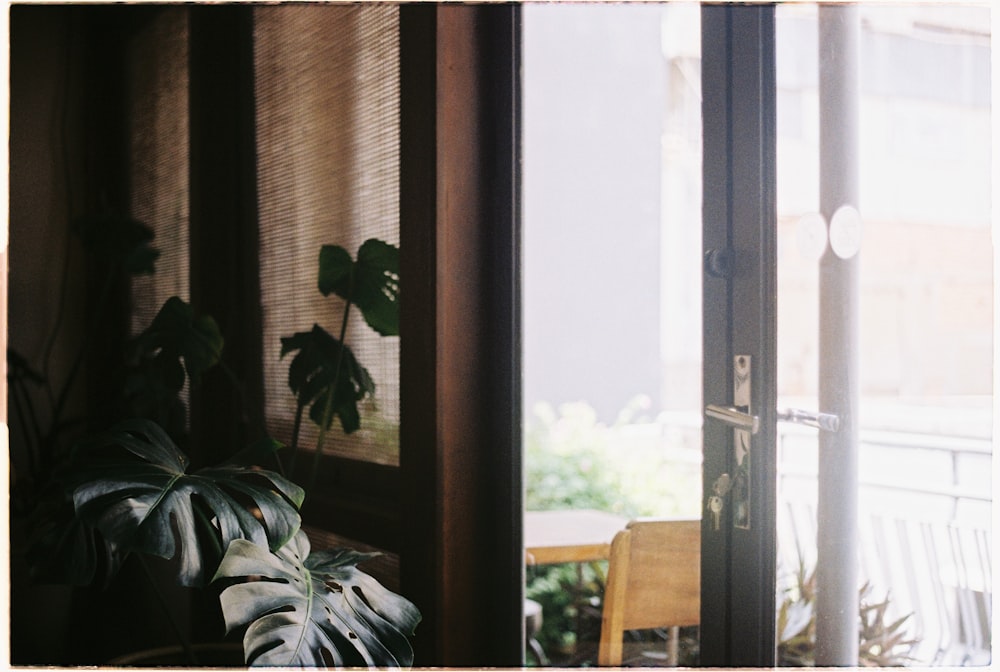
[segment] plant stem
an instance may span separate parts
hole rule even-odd
[[[351,290],[346,300],[339,338],[339,348],[336,367],[325,405],[316,446],[314,454],[307,492],[311,490],[315,483],[322,453],[322,448],[328,428],[333,418],[333,402],[340,376],[344,355],[346,332],[351,305]]]
[[[159,603],[183,649],[191,665],[198,668],[198,661],[190,642],[184,635],[168,606],[166,600],[144,558],[137,553],[135,556],[138,560],[141,567],[148,580]]]
[[[327,396],[322,417],[323,422],[320,426],[313,458],[312,467],[310,471],[309,480],[306,491],[311,491],[315,483],[319,467],[322,454],[322,449],[327,431],[327,425],[332,422],[333,406],[333,400],[335,387],[331,386],[330,390]],[[334,377],[334,386],[339,378],[339,357],[338,360],[338,370]]]
[[[302,402],[297,399],[297,407],[293,425],[291,447],[291,454],[289,470],[289,474],[294,476],[295,470],[296,459],[298,451],[298,441],[300,432],[302,416],[305,406]]]

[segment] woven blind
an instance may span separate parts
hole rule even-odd
[[[322,297],[317,288],[319,249],[324,243],[344,246],[354,257],[361,242],[372,236],[398,245],[399,96],[398,7],[371,5],[278,5],[256,7],[254,31],[261,272],[266,413],[270,435],[286,442],[290,439],[296,403],[287,383],[290,356],[280,360],[280,338],[320,325],[337,337],[345,303],[337,297]],[[398,466],[399,378],[399,338],[384,338],[371,331],[355,308],[351,314],[346,341],[376,382],[376,397],[361,408],[361,430],[346,437],[337,426],[329,433],[323,450],[339,455]],[[315,446],[318,428],[305,417],[299,442],[302,447]]]
[[[130,39],[127,78],[129,89],[130,150],[131,162],[130,207],[132,216],[154,229],[155,237],[153,244],[160,252],[155,275],[135,277],[132,284],[131,330],[134,334],[147,327],[166,299],[176,294],[187,301],[189,295],[188,250],[188,167],[189,157],[188,128],[188,33],[187,10],[182,7],[164,8],[147,26]]]

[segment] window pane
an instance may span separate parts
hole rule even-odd
[[[816,5],[780,5],[777,11],[778,159],[778,365],[779,407],[817,409],[820,365],[820,313],[821,253],[857,259],[858,275],[858,466],[859,584],[869,584],[863,603],[889,602],[879,628],[911,614],[899,628],[902,643],[886,652],[862,648],[859,664],[981,664],[990,660],[991,496],[994,365],[994,281],[991,202],[990,11],[987,7],[859,4],[857,172],[861,219],[860,247],[838,248],[835,225],[820,218],[820,136],[819,13]],[[788,590],[778,597],[787,612],[809,608],[811,588],[801,589],[795,573],[802,567],[807,578],[824,560],[817,551],[818,453],[818,430],[783,423],[779,427],[779,584]],[[779,663],[809,663],[798,657],[800,629],[779,633]]]
[[[359,5],[286,6],[258,7],[255,12],[255,51],[261,271],[266,412],[269,432],[287,443],[291,435],[296,403],[287,383],[290,357],[280,360],[281,337],[310,330],[315,322],[335,337],[339,336],[344,304],[338,297],[323,297],[317,289],[318,253],[323,244],[341,245],[354,256],[364,239],[376,237],[398,246],[398,170],[399,144],[398,7]],[[381,338],[367,326],[355,308],[351,313],[345,341],[376,382],[376,398],[361,408],[361,430],[348,436],[336,426],[328,435],[324,450],[355,458],[398,465],[398,337]],[[299,446],[316,446],[317,426],[304,419]]]
[[[545,616],[535,637],[551,665],[596,664],[606,563],[560,564],[559,558],[591,558],[590,544],[607,543],[628,520],[639,516],[701,518],[701,116],[700,9],[696,3],[645,4],[529,4],[524,8],[523,235],[525,521],[526,548],[536,562],[528,566],[527,596],[541,604]],[[628,637],[623,662],[658,666],[669,660],[670,634],[648,631]],[[697,627],[682,628],[675,658],[682,664],[697,663]]]
[[[188,194],[188,17],[186,8],[177,7],[162,9],[146,27],[130,39],[128,62],[129,109],[131,154],[131,215],[154,230],[153,246],[160,251],[154,275],[135,277],[132,282],[133,307],[131,318],[132,332],[136,333],[147,327],[167,298],[177,295],[186,301],[189,297],[188,250],[189,199]]]

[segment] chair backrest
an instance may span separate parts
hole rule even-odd
[[[628,630],[695,625],[700,623],[700,520],[643,520],[631,521],[627,527],[616,535],[612,543],[602,616],[601,636],[597,664],[604,666],[616,666],[622,663],[623,633]]]

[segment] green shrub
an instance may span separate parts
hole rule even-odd
[[[677,459],[677,455],[685,453],[682,443],[664,432],[662,424],[641,416],[647,403],[639,396],[622,411],[613,426],[600,423],[593,409],[583,402],[561,405],[557,411],[549,404],[538,404],[525,429],[525,506],[526,510],[595,509],[631,518],[658,515],[698,515],[700,496],[700,461]],[[555,665],[595,665],[607,562],[536,566],[528,569],[526,596],[542,604],[544,625],[536,637]]]

